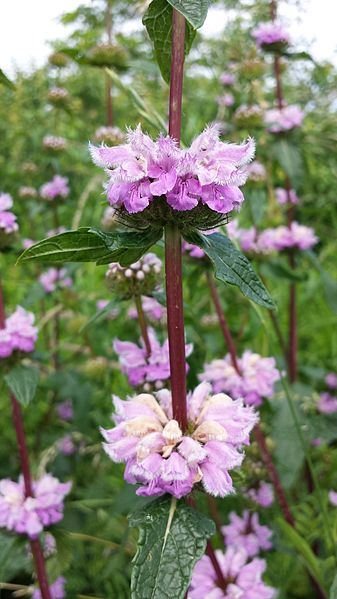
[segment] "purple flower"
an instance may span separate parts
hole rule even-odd
[[[238,360],[239,374],[232,364],[231,358],[228,353],[224,359],[217,359],[205,365],[204,371],[199,377],[199,379],[211,383],[214,394],[222,392],[229,393],[234,399],[243,398],[246,404],[257,406],[261,405],[264,398],[271,398],[274,392],[274,383],[280,379],[280,373],[276,367],[275,358],[265,358],[247,349]]]
[[[276,45],[274,44],[285,46],[290,43],[290,39],[289,35],[287,31],[282,24],[274,21],[272,22],[266,22],[262,23],[252,31],[252,35],[255,39],[258,46],[264,48],[271,45]]]
[[[71,455],[76,452],[76,448],[71,434],[66,434],[60,439],[59,440],[57,444],[58,450],[65,455]]]
[[[3,231],[6,235],[14,233],[18,230],[18,225],[16,221],[16,216],[11,212],[7,210],[13,206],[13,201],[11,195],[6,193],[0,192],[0,235]]]
[[[234,98],[233,94],[232,94],[228,92],[222,95],[217,98],[217,102],[219,106],[224,106],[229,107],[233,105],[235,101]]]
[[[263,482],[259,482],[258,487],[250,489],[245,493],[249,498],[262,507],[268,508],[273,504],[274,500],[274,492],[273,487],[270,483],[266,483],[262,481]]]
[[[34,346],[37,339],[37,329],[34,325],[35,317],[32,313],[27,311],[19,305],[15,311],[6,319],[5,334],[5,338],[7,333],[10,338],[10,343],[13,351],[18,350],[24,352],[31,352],[34,350]]]
[[[18,483],[6,479],[0,480],[0,526],[16,532],[20,534],[25,534],[31,538],[35,538],[42,532],[43,528],[62,520],[63,514],[63,501],[65,496],[70,492],[71,486],[71,482],[67,483],[60,483],[58,479],[49,474],[45,474],[41,479],[33,482],[33,497],[25,497],[24,482],[21,476]]]
[[[110,178],[107,187],[107,194],[110,205],[118,207],[123,206],[130,213],[142,212],[158,197],[165,197],[169,205],[176,210],[192,210],[200,203],[207,204],[212,210],[223,212],[235,209],[242,203],[243,197],[238,187],[246,181],[246,166],[254,156],[255,144],[251,138],[243,145],[224,143],[219,140],[219,127],[215,125],[205,129],[192,143],[191,147],[186,150],[180,149],[172,138],[160,136],[155,142],[142,131],[139,125],[136,130],[128,132],[128,143],[117,147],[100,147],[90,146],[93,161],[99,166],[105,168]]]
[[[13,200],[10,194],[2,192],[0,192],[0,212],[6,211],[13,206]]]
[[[337,492],[332,490],[330,490],[328,495],[329,497],[330,503],[335,507],[337,507]]]
[[[113,347],[118,356],[122,371],[128,376],[129,383],[136,386],[148,383],[154,383],[157,389],[163,386],[163,381],[167,380],[170,376],[169,349],[168,340],[165,340],[163,345],[160,344],[153,329],[149,328],[148,333],[151,349],[151,353],[148,357],[146,351],[143,339],[140,346],[132,342],[116,340],[113,343]],[[193,348],[191,344],[185,345],[186,356],[190,355]]]
[[[280,227],[268,228],[258,234],[254,226],[248,229],[239,229],[237,221],[234,220],[226,226],[227,233],[230,239],[238,240],[243,251],[267,255],[275,252],[293,249],[304,250],[312,248],[319,240],[312,228],[305,226],[293,221],[289,227],[281,225]]]
[[[231,73],[227,72],[223,72],[220,76],[220,83],[221,83],[225,86],[230,86],[234,85],[235,81],[235,76]]]
[[[329,387],[332,389],[336,389],[337,387],[337,377],[336,373],[332,372],[331,372],[327,374],[325,378],[325,381],[328,387]]]
[[[329,393],[325,392],[320,394],[319,399],[317,405],[317,410],[322,413],[325,414],[329,414],[337,412],[337,398],[332,396]]]
[[[73,418],[73,408],[72,401],[69,399],[60,403],[56,406],[56,410],[59,417],[63,420],[67,421],[71,421]]]
[[[288,190],[283,188],[276,188],[275,190],[275,194],[277,202],[281,205],[285,205],[285,204],[289,203],[293,205],[297,205],[299,203],[299,199],[296,193],[293,189]]]
[[[254,160],[248,165],[247,170],[248,176],[248,180],[256,182],[265,180],[267,175],[265,166],[263,164],[256,160]]]
[[[188,594],[188,599],[273,599],[276,595],[275,590],[263,583],[262,576],[266,568],[266,563],[264,559],[255,558],[249,562],[247,560],[247,555],[243,548],[239,549],[233,547],[229,547],[224,554],[221,550],[216,550],[216,556],[226,583],[225,588],[220,588],[217,581],[215,572],[209,557],[205,556],[198,561],[194,569],[190,588]]]
[[[279,133],[291,130],[297,127],[300,127],[305,116],[303,112],[298,105],[291,105],[278,109],[270,109],[265,112],[265,118],[264,116],[265,123],[268,127],[268,131],[272,133]]]
[[[64,588],[66,581],[64,577],[58,577],[53,583],[49,585],[51,599],[62,599],[66,596],[65,594],[65,590]],[[37,588],[36,588],[33,593],[32,595],[32,599],[42,599],[41,591]]]
[[[267,526],[260,525],[259,518],[257,513],[252,513],[247,510],[243,512],[242,517],[238,516],[234,511],[229,514],[229,524],[221,528],[222,533],[226,544],[234,547],[238,549],[244,549],[248,557],[253,557],[258,555],[261,550],[268,550],[272,548],[272,544],[270,540],[273,533]]]
[[[150,321],[155,322],[163,322],[166,318],[166,308],[161,304],[154,298],[150,297],[142,296],[141,298],[143,311],[149,319]],[[136,319],[138,318],[138,314],[135,308],[131,307],[128,311],[129,318]]]
[[[66,198],[69,194],[68,178],[59,176],[60,175],[55,175],[52,180],[44,184],[40,189],[40,194],[43,199],[49,200],[53,200],[56,198]]]
[[[242,400],[234,400],[223,394],[210,396],[211,386],[202,382],[187,398],[189,430],[183,434],[176,420],[172,419],[171,393],[165,388],[156,394],[157,400],[153,395],[141,394],[127,401],[122,401],[117,396],[113,399],[116,413],[113,417],[117,425],[114,429],[101,431],[106,441],[103,445],[106,452],[114,462],[125,462],[126,466],[124,477],[127,482],[141,485],[136,494],[149,496],[167,493],[179,498],[191,492],[193,485],[200,482],[208,493],[222,497],[234,491],[229,471],[240,466],[244,457],[241,448],[243,444],[248,442],[249,434],[258,419],[252,408],[243,406]]]
[[[65,268],[59,269],[55,268],[51,268],[46,271],[40,275],[39,280],[40,283],[47,294],[54,292],[57,289],[68,288],[72,286],[73,282],[71,277],[67,276],[67,271]]]

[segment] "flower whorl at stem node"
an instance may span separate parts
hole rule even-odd
[[[147,253],[136,262],[127,267],[123,267],[116,263],[111,263],[106,273],[106,282],[108,287],[112,289],[117,296],[121,296],[126,299],[133,297],[138,297],[142,295],[150,295],[158,285],[159,281],[159,276],[162,269],[162,261],[153,253]]]
[[[241,450],[243,445],[249,443],[249,434],[258,420],[258,416],[252,408],[244,406],[242,400],[233,400],[225,394],[211,395],[211,386],[203,382],[193,392],[188,394],[187,399],[188,429],[183,434],[176,420],[173,419],[171,393],[165,388],[155,395],[141,394],[127,401],[114,397],[116,427],[109,430],[101,429],[106,442],[103,447],[113,461],[126,463],[124,479],[131,484],[142,484],[135,493],[147,496],[169,493],[178,498],[185,496],[191,492],[195,484],[200,483],[206,492],[221,497],[233,492],[233,483],[228,471],[240,466],[244,456]]]

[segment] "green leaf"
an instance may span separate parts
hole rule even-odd
[[[270,259],[269,262],[262,263],[261,269],[261,273],[265,276],[272,276],[278,279],[284,279],[290,281],[301,282],[307,279],[307,273],[303,272],[299,272],[297,269],[293,269],[288,266],[284,261],[276,259]]]
[[[303,177],[303,163],[301,155],[297,147],[291,144],[285,140],[281,140],[274,143],[273,148],[273,152],[274,156],[290,179],[294,185],[301,181]]]
[[[164,497],[151,503],[146,507],[130,516],[130,525],[140,529],[137,553],[133,561],[133,568],[131,580],[131,599],[183,599],[189,586],[194,565],[203,556],[206,546],[206,540],[215,533],[214,523],[210,519],[191,508],[183,501],[176,503],[176,499]]]
[[[223,282],[238,286],[244,295],[258,304],[269,309],[277,309],[269,293],[258,276],[255,272],[251,264],[244,254],[238,250],[228,238],[222,234],[216,233],[206,236],[195,230],[182,233],[186,241],[196,245],[202,249],[210,259],[214,267],[216,277]]]
[[[183,14],[187,21],[191,24],[194,29],[197,29],[201,27],[205,21],[210,4],[210,0],[167,0],[172,6],[174,8],[182,14]]]
[[[289,60],[308,60],[315,63],[316,64],[315,60],[313,58],[310,53],[303,51],[299,52],[283,52],[282,55],[286,57]]]
[[[17,262],[25,262],[29,260],[37,260],[47,262],[84,262],[93,261],[99,264],[106,264],[113,261],[118,261],[123,267],[137,260],[155,243],[162,237],[162,229],[148,228],[140,233],[130,232],[122,232],[106,233],[97,229],[81,228],[76,231],[69,231],[41,241],[24,251],[19,258]]]
[[[264,190],[255,190],[255,189],[248,192],[247,195],[248,204],[251,212],[253,223],[256,227],[260,225],[264,217],[266,211],[267,205],[267,198],[266,194]]]
[[[2,69],[0,69],[0,84],[1,84],[9,88],[10,89],[15,90],[15,86],[11,80],[6,76]]]
[[[305,457],[301,442],[297,434],[291,411],[285,397],[283,395],[272,401],[274,412],[271,421],[271,435],[275,444],[274,454],[277,464],[279,474],[284,487],[289,488],[294,484],[302,467]],[[295,405],[298,413],[297,403]]]
[[[4,379],[8,387],[22,406],[26,406],[31,402],[35,395],[39,379],[39,372],[38,367],[19,365],[12,368],[4,377]]]
[[[331,277],[329,273],[322,267],[317,255],[311,250],[303,252],[315,267],[319,273],[321,278],[321,282],[324,290],[326,301],[332,311],[337,315],[337,281]]]
[[[310,573],[320,584],[324,589],[324,582],[321,574],[322,570],[322,566],[320,562],[305,539],[297,532],[295,528],[282,519],[278,517],[278,524],[282,531],[282,532],[287,539],[290,545],[295,548],[302,558],[303,561]]]
[[[329,599],[337,599],[337,573],[335,576],[330,590]]]
[[[150,38],[154,46],[155,56],[159,66],[162,76],[166,82],[170,82],[171,53],[172,41],[172,23],[173,9],[171,4],[166,0],[153,0],[149,6],[143,18],[143,23],[146,28]],[[196,33],[191,24],[187,21],[185,35],[185,56],[189,53]]]

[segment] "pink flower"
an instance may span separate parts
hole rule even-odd
[[[59,176],[60,175],[55,175],[52,180],[44,184],[40,189],[40,193],[41,197],[47,200],[53,200],[58,197],[62,198],[66,198],[69,194],[68,178]]]
[[[65,594],[65,590],[64,588],[66,581],[64,577],[58,577],[53,583],[49,585],[51,599],[62,599],[66,596]],[[42,599],[41,591],[37,588],[33,591],[32,599]]]
[[[62,520],[63,514],[63,502],[64,498],[70,491],[71,487],[71,483],[60,483],[58,479],[49,474],[45,474],[41,479],[33,482],[33,497],[25,497],[24,484],[22,476],[17,483],[7,479],[0,480],[0,527],[4,527],[11,531],[14,531],[20,534],[25,534],[31,538],[35,538],[42,532],[43,528]]]
[[[57,289],[68,288],[72,286],[73,282],[71,277],[67,276],[67,271],[65,268],[59,269],[51,268],[46,271],[39,276],[39,281],[43,288],[46,293],[51,293]]]
[[[220,83],[221,83],[225,86],[230,86],[234,85],[235,81],[235,76],[231,73],[227,72],[223,72],[220,76]]]
[[[167,380],[170,376],[169,349],[168,340],[165,340],[163,345],[160,344],[153,329],[149,328],[148,333],[151,349],[151,354],[147,357],[145,346],[142,339],[140,346],[132,342],[115,340],[113,344],[114,351],[118,354],[119,361],[121,365],[121,369],[128,377],[129,383],[136,386],[148,383],[154,383],[157,388],[163,386],[163,381]],[[193,346],[190,344],[186,346],[186,357],[192,353]]]
[[[320,394],[319,399],[317,405],[317,410],[322,413],[325,414],[329,414],[337,412],[337,398],[330,395],[330,394],[326,392]]]
[[[274,501],[274,494],[273,487],[270,483],[260,482],[256,488],[249,489],[245,494],[256,503],[262,507],[266,508],[271,506]]]
[[[63,420],[67,421],[71,421],[73,418],[73,407],[71,399],[63,401],[56,406],[56,410],[59,417]]]
[[[211,383],[213,391],[216,393],[222,392],[229,393],[234,399],[239,398],[243,398],[246,404],[257,406],[261,405],[264,398],[272,398],[274,391],[274,383],[280,379],[280,373],[276,367],[275,358],[265,358],[247,349],[237,361],[240,373],[239,374],[232,364],[231,358],[228,353],[224,359],[217,359],[205,365],[204,371],[199,377],[199,379]]]
[[[12,212],[8,211],[13,205],[13,201],[11,195],[6,193],[0,192],[0,234],[2,230],[6,235],[8,234],[15,233],[18,229],[18,225],[16,221],[16,216]]]
[[[275,109],[277,108],[267,110],[264,117],[265,123],[268,127],[268,131],[274,133],[279,133],[290,130],[297,127],[300,127],[305,115],[298,105],[290,105],[280,109]]]
[[[221,550],[216,550],[216,556],[225,580],[226,584],[225,588],[220,588],[217,581],[215,572],[209,557],[205,556],[198,561],[194,569],[190,588],[188,594],[188,599],[273,599],[276,595],[275,590],[263,583],[262,576],[266,568],[266,563],[264,559],[255,558],[250,562],[247,561],[247,554],[243,548],[239,549],[233,547],[229,547],[224,554]]]
[[[229,107],[233,105],[235,100],[233,94],[229,93],[226,93],[216,99],[219,106],[224,106]]]
[[[290,41],[289,35],[287,31],[282,24],[274,21],[272,22],[265,22],[261,23],[252,31],[252,35],[255,39],[258,46],[263,48],[270,45],[280,44],[284,45],[288,45]]]
[[[166,308],[155,299],[156,298],[142,296],[141,301],[142,299],[142,307],[144,312],[149,319],[149,320],[153,322],[157,322],[164,321],[166,317]],[[138,319],[138,314],[136,309],[132,307],[128,311],[128,316],[133,319]]]
[[[267,176],[266,170],[263,164],[256,160],[254,160],[248,165],[247,170],[248,176],[248,180],[257,182],[260,181],[264,181],[266,178],[266,174]]]
[[[336,373],[332,372],[331,372],[327,374],[325,378],[325,381],[328,387],[329,387],[332,389],[336,389],[337,387],[337,377]]]
[[[73,441],[72,436],[71,434],[66,434],[59,440],[57,445],[60,452],[67,456],[71,455],[76,452],[76,448]]]
[[[335,507],[337,507],[337,492],[330,490],[328,495],[329,497],[330,503]]]
[[[0,192],[0,212],[6,211],[13,206],[13,200],[10,194],[2,192]]]
[[[31,352],[34,350],[34,346],[37,339],[37,333],[38,329],[34,326],[35,316],[20,306],[18,306],[14,312],[6,319],[6,324],[5,331],[9,334],[12,351],[17,350],[24,352]]]
[[[285,204],[289,203],[293,205],[297,205],[299,203],[299,199],[296,193],[293,189],[288,190],[283,188],[276,188],[275,190],[275,194],[277,202],[281,205],[285,205]]]
[[[188,150],[180,149],[172,138],[161,136],[155,141],[143,133],[139,125],[135,131],[129,131],[127,144],[114,147],[101,146],[101,147],[90,146],[93,161],[98,165],[107,169],[110,179],[107,188],[108,199],[111,205],[118,207],[123,206],[130,214],[144,211],[157,197],[165,197],[169,205],[176,210],[191,210],[199,204],[207,204],[212,210],[223,213],[239,207],[243,200],[243,196],[238,187],[247,179],[245,168],[253,157],[255,150],[255,143],[251,138],[242,146],[220,142],[218,125],[209,127],[195,139]]]
[[[243,458],[241,446],[248,441],[250,432],[257,421],[257,417],[252,408],[243,406],[242,400],[235,401],[223,394],[210,396],[211,386],[202,382],[187,398],[189,427],[189,432],[182,433],[177,421],[172,418],[171,393],[165,388],[156,394],[157,400],[153,395],[141,394],[127,401],[114,397],[116,427],[109,430],[101,429],[106,442],[103,447],[113,461],[126,463],[125,480],[132,484],[138,483],[142,485],[136,492],[140,495],[161,495],[167,492],[179,498],[191,492],[193,485],[200,482],[207,492],[215,496],[224,496],[234,491],[229,471],[241,465]]]
[[[246,510],[241,517],[234,512],[229,513],[229,524],[220,528],[224,537],[226,545],[234,547],[238,549],[244,549],[248,557],[254,557],[262,550],[268,550],[272,548],[272,544],[270,540],[273,533],[267,526],[260,525],[259,518],[257,513],[251,513]]]

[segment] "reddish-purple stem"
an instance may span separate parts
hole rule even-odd
[[[147,357],[151,356],[151,347],[145,315],[143,309],[141,296],[135,296],[135,303],[137,311],[138,319],[139,324],[142,338],[144,342]]]
[[[186,430],[187,426],[186,385],[186,368],[185,345],[183,299],[182,278],[181,236],[178,227],[173,223],[166,226],[165,231],[165,263],[168,333],[170,360],[171,383],[173,418],[177,420],[182,430]],[[182,14],[173,9],[171,69],[169,110],[169,135],[180,143],[184,58],[185,20]]]
[[[220,588],[224,590],[226,589],[227,585],[227,583],[225,579],[219,563],[215,552],[210,541],[207,541],[207,545],[206,552],[211,561],[214,570],[217,578],[217,582]]]
[[[32,480],[31,478],[28,453],[20,404],[11,392],[10,397],[12,408],[12,416],[15,429],[23,477],[24,478],[25,492],[26,497],[33,496]],[[51,599],[44,559],[42,548],[39,539],[30,540],[31,549],[33,556],[36,573],[42,597],[42,599]],[[0,283],[0,329],[5,328],[5,307],[2,288]]]

